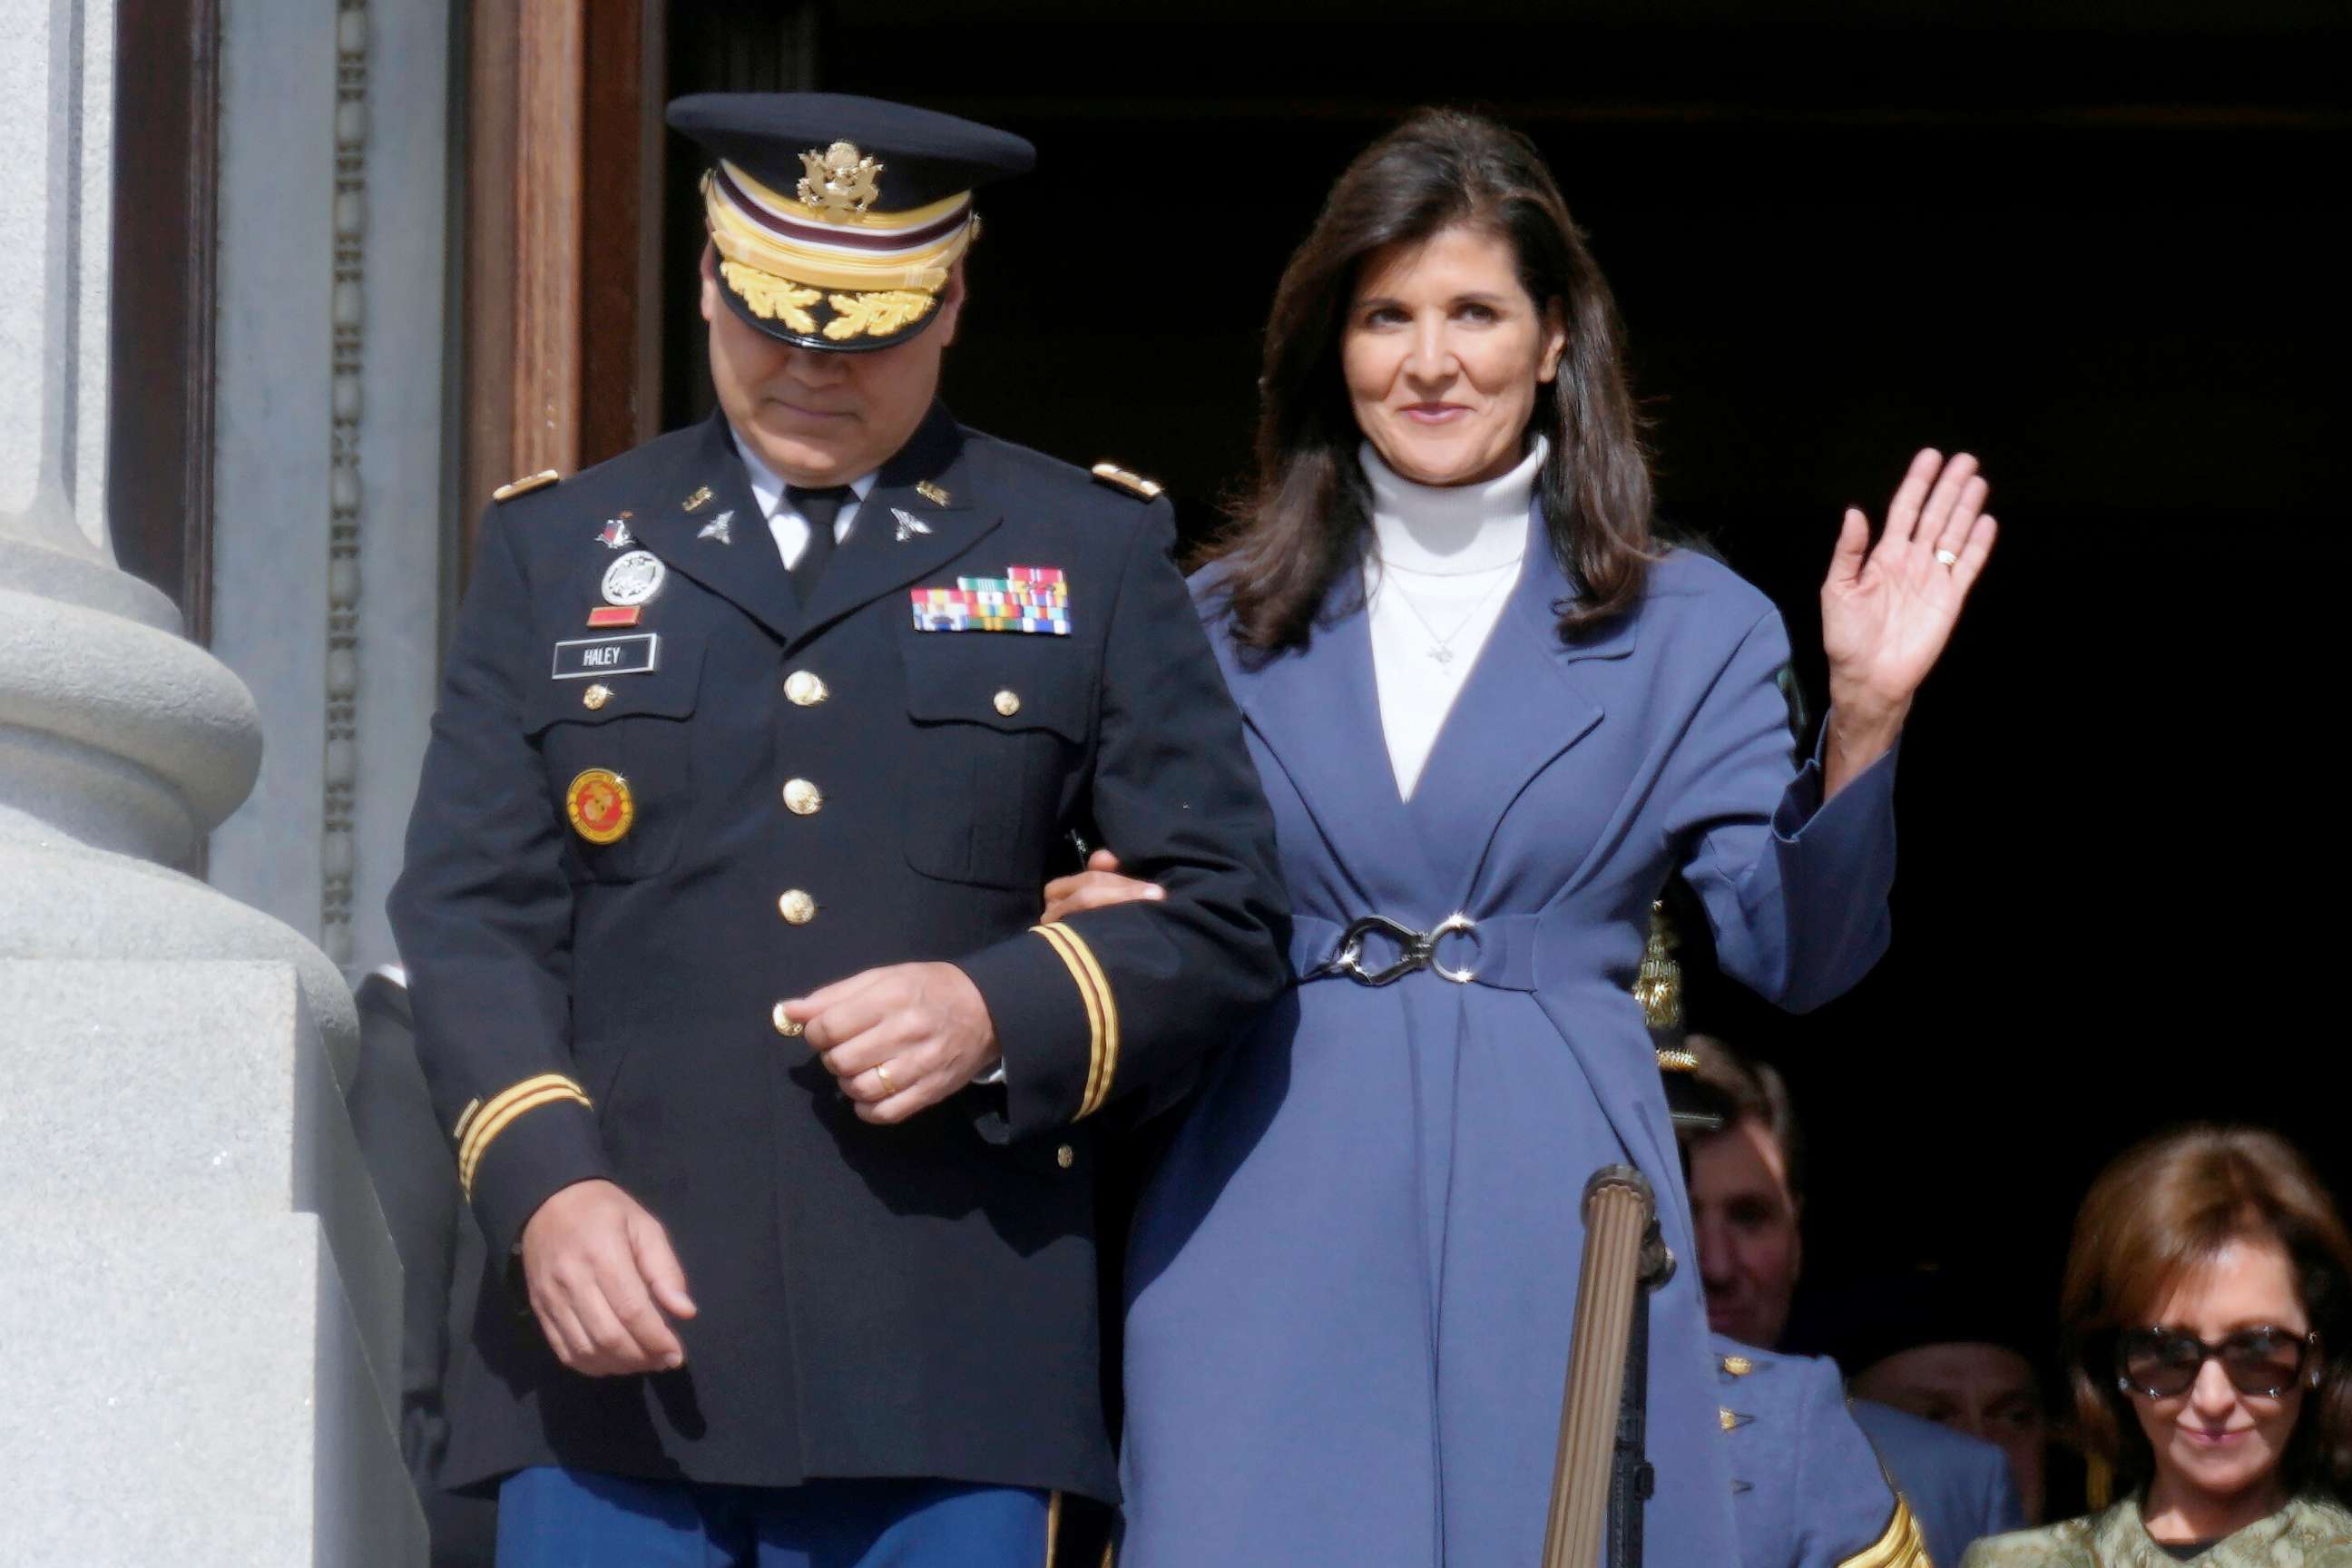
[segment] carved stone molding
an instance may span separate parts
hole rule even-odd
[[[352,962],[359,740],[359,677],[362,584],[359,563],[363,500],[360,469],[363,355],[365,347],[369,19],[366,0],[342,0],[337,16],[331,373],[328,602],[320,918],[322,947],[339,964]]]

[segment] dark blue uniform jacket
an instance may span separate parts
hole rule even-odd
[[[610,1176],[667,1226],[700,1314],[679,1327],[689,1361],[676,1373],[595,1381],[560,1368],[505,1268],[493,1268],[453,1381],[446,1481],[463,1484],[537,1462],[767,1486],[821,1477],[932,1476],[1115,1495],[1098,1384],[1093,1175],[1096,1130],[1161,1105],[1284,980],[1285,915],[1265,805],[1230,700],[1174,565],[1171,511],[1045,458],[961,428],[939,407],[880,477],[803,608],[719,419],[493,508],[484,521],[391,912],[412,982],[420,1058],[492,1258],[507,1258],[537,1205],[569,1183]],[[804,1044],[772,1026],[774,1004],[873,966],[919,959],[960,963],[987,999],[1009,1075],[895,1127],[861,1122]],[[1003,576],[1016,564],[1064,573],[1070,633],[917,630],[908,590]],[[1168,895],[1036,928],[1044,880],[1066,865],[1074,828]],[[667,575],[635,627],[591,629],[607,570],[632,548],[657,556]],[[567,820],[573,781],[595,769],[626,782],[628,831],[598,845]],[[591,826],[617,820],[606,797],[588,802]]]

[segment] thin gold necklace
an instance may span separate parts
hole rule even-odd
[[[1457,624],[1451,634],[1441,635],[1399,583],[1387,575],[1384,563],[1384,584],[1393,588],[1399,599],[1432,640],[1433,646],[1425,650],[1426,656],[1444,667],[1451,667],[1457,655],[1452,645],[1476,617],[1504,584],[1514,579],[1516,573],[1500,574]]]

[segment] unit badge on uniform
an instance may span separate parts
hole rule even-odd
[[[626,835],[634,822],[635,807],[632,790],[623,777],[608,769],[590,768],[574,776],[566,793],[566,808],[570,823],[582,838],[597,845],[610,845]]]
[[[915,628],[926,632],[992,631],[1069,636],[1071,629],[1068,587],[1062,569],[1015,565],[1002,578],[959,577],[955,588],[917,588],[910,591]]]
[[[613,550],[624,549],[635,542],[626,522],[627,513],[606,521],[597,536],[597,541]]]
[[[734,512],[730,509],[719,513],[702,526],[696,536],[699,540],[715,539],[723,545],[731,545],[731,520]]]
[[[929,524],[900,509],[893,508],[892,512],[896,521],[894,538],[897,542],[906,542],[910,537],[930,534],[933,531]]]
[[[604,573],[602,584],[603,595],[610,605],[624,606],[642,605],[654,598],[666,580],[667,569],[656,556],[647,551],[634,551],[614,561]]]

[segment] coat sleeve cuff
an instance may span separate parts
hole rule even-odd
[[[1043,1133],[1092,1115],[1110,1096],[1117,1077],[1119,1027],[1117,1003],[1105,973],[1084,937],[1066,924],[1054,921],[961,960],[959,965],[978,987],[989,1010],[1005,1068],[1006,1116],[1010,1136],[1016,1139]]]
[[[588,1098],[574,1080],[557,1073],[519,1082],[467,1112],[456,1130],[459,1180],[479,1219],[491,1258],[504,1258],[519,1244],[524,1226],[548,1197],[564,1187],[590,1179],[610,1179],[611,1172]]]
[[[1835,832],[1837,824],[1858,816],[1874,818],[1882,814],[1891,816],[1893,789],[1901,746],[1900,736],[1887,751],[1858,773],[1833,797],[1824,800],[1824,770],[1827,728],[1825,723],[1813,752],[1790,784],[1774,812],[1771,826],[1776,839],[1792,845],[1807,833]],[[1826,820],[1828,826],[1814,826]]]

